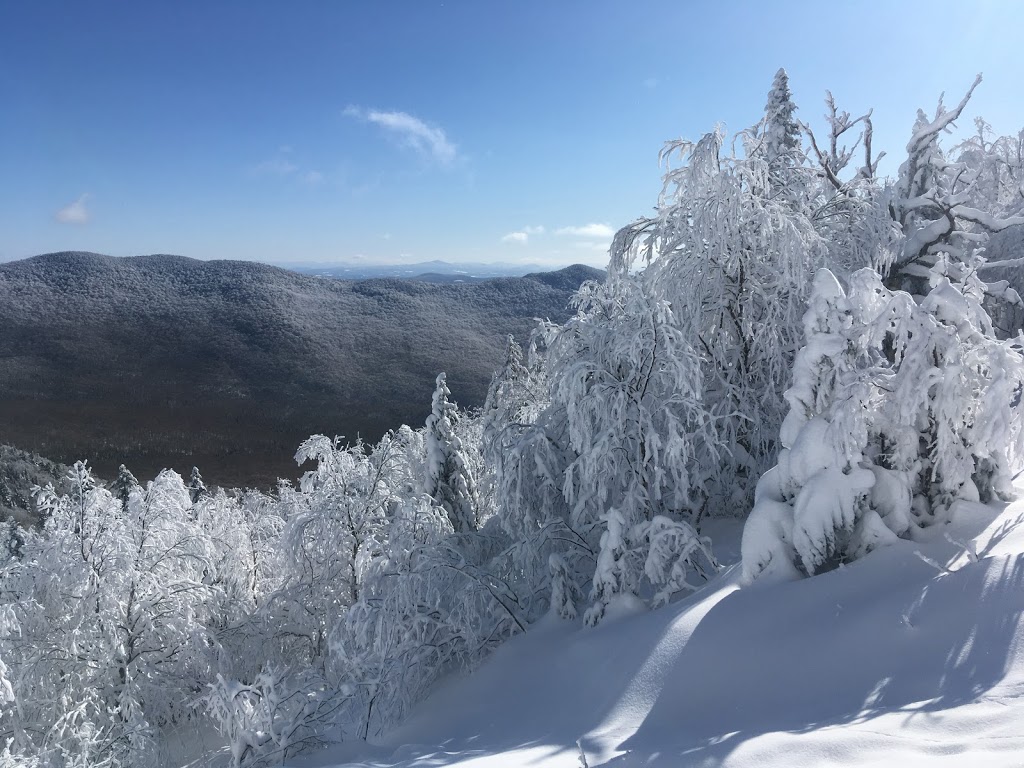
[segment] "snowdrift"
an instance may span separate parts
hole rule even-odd
[[[917,542],[902,541],[841,569],[805,580],[739,588],[739,568],[732,565],[700,592],[679,603],[648,613],[629,612],[592,630],[552,619],[508,643],[472,676],[450,682],[426,701],[403,727],[378,744],[349,744],[293,764],[297,766],[528,766],[558,768],[581,765],[581,750],[589,766],[728,766],[732,768],[823,766],[1020,766],[1024,750],[1024,629],[1024,500],[1001,509],[960,502],[954,510],[953,523]]]

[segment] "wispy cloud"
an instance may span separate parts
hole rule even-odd
[[[546,231],[544,225],[527,225],[516,231],[508,233],[501,238],[501,242],[524,244],[528,244],[530,236],[536,236],[543,235]]]
[[[276,157],[264,161],[252,166],[251,171],[253,175],[260,176],[288,176],[294,173],[298,170],[298,166],[286,158],[282,157]]]
[[[344,110],[344,114],[379,126],[395,138],[401,145],[412,149],[423,156],[430,158],[443,165],[449,165],[457,159],[457,147],[448,138],[444,130],[438,126],[429,124],[418,118],[405,112],[376,110],[350,105]]]
[[[322,171],[302,167],[295,158],[294,151],[290,145],[282,145],[276,152],[266,159],[249,167],[248,172],[250,176],[257,177],[287,179],[301,182],[310,186],[319,186],[328,179]]]
[[[609,225],[600,223],[590,223],[582,226],[571,226],[563,227],[557,230],[555,234],[596,239],[609,240],[615,235],[614,231]]]
[[[82,225],[86,224],[90,221],[91,215],[86,204],[91,196],[87,193],[82,195],[75,201],[62,208],[55,213],[55,219],[59,222],[66,224],[77,225]]]

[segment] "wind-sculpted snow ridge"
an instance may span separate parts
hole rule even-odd
[[[899,541],[852,564],[810,580],[738,588],[739,570],[731,567],[696,594],[672,606],[583,629],[580,624],[552,623],[509,642],[471,678],[453,681],[418,708],[409,722],[385,741],[316,756],[293,766],[442,766],[562,768],[579,764],[581,748],[589,767],[684,766],[747,768],[842,766],[1019,766],[1024,743],[1024,628],[1024,501],[1003,508],[960,502],[953,506],[951,523],[918,543]]]

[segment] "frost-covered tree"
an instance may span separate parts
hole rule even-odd
[[[1010,477],[1024,455],[1024,417],[1020,405],[1024,384],[1024,346],[1021,339],[999,341],[982,306],[983,288],[977,279],[954,285],[947,276],[936,276],[930,291],[919,304],[908,293],[886,289],[877,273],[867,268],[853,275],[847,292],[829,271],[820,271],[805,322],[807,343],[799,354],[787,398],[792,407],[782,428],[780,462],[759,481],[757,500],[743,533],[744,576],[749,580],[769,571],[777,576],[810,575],[850,561],[895,538],[911,536],[916,529],[945,521],[956,500],[985,501],[1008,494]]]
[[[766,161],[757,155],[743,157],[723,153],[724,134],[716,130],[696,142],[670,142],[662,153],[666,162],[679,161],[677,168],[669,164],[656,217],[623,230],[613,244],[610,271],[622,274],[636,268],[638,258],[647,263],[640,278],[651,299],[670,302],[678,328],[699,354],[703,383],[703,409],[716,416],[723,456],[704,472],[720,471],[731,480],[710,490],[720,507],[733,508],[745,502],[756,478],[774,459],[778,428],[785,410],[781,395],[792,359],[799,345],[800,321],[811,276],[827,259],[827,247],[801,206],[771,192]],[[809,171],[797,166],[789,171],[809,179]]]
[[[483,406],[481,447],[487,460],[493,464],[499,462],[502,449],[502,432],[511,426],[535,421],[546,394],[541,394],[536,391],[537,386],[526,363],[523,349],[510,334],[507,339],[504,362],[501,369],[494,374]]]
[[[809,187],[808,211],[815,228],[824,241],[829,254],[827,262],[832,269],[846,274],[869,265],[885,275],[899,255],[902,244],[902,231],[892,216],[891,202],[894,194],[889,181],[877,177],[878,166],[886,152],[874,152],[872,110],[855,117],[838,107],[831,92],[826,92],[825,132],[820,141],[811,125],[800,123],[810,145],[807,155],[817,163],[812,167],[817,183]],[[863,153],[861,165],[853,163],[859,149]]]
[[[975,117],[975,132],[954,148],[958,164],[966,169],[972,181],[969,190],[968,204],[975,208],[995,213],[1003,217],[1016,216],[1024,212],[1024,129],[1013,135],[995,136],[992,128],[982,117]]]
[[[188,487],[192,503],[195,504],[199,502],[201,498],[209,496],[209,492],[205,485],[201,474],[198,467],[193,466]]]
[[[474,530],[479,524],[479,504],[475,480],[460,439],[456,432],[459,416],[457,406],[449,400],[450,392],[447,386],[445,374],[441,373],[437,377],[431,412],[426,421],[425,446],[427,459],[424,486],[426,493],[445,509],[454,530],[460,532]]]
[[[573,523],[564,491],[567,468],[577,456],[570,444],[567,413],[563,405],[552,403],[547,344],[559,333],[559,326],[542,322],[532,335],[526,354],[520,358],[518,346],[512,347],[505,366],[495,376],[483,414],[482,449],[492,481],[496,522],[510,541],[504,557],[492,566],[523,595],[540,596],[524,604],[523,614],[529,621],[540,617],[549,608],[544,598],[551,595],[551,605],[562,617],[575,617],[593,576],[600,521],[590,518],[581,530]]]
[[[640,595],[645,574],[658,589],[664,584],[662,572],[646,571],[641,563],[647,555],[646,527],[659,516],[688,528],[685,519],[698,511],[706,495],[700,467],[712,465],[718,444],[713,421],[703,408],[701,371],[698,357],[683,337],[667,302],[649,298],[640,283],[628,275],[618,274],[602,285],[588,284],[577,294],[578,314],[550,340],[551,405],[564,410],[570,446],[575,457],[565,469],[563,487],[572,528],[590,538],[600,531],[588,624],[599,621],[610,601],[618,594]],[[714,563],[707,551],[707,564]]]
[[[212,589],[206,581],[211,565],[209,541],[188,517],[189,495],[180,477],[166,470],[142,492],[131,493],[127,510],[108,491],[98,486],[84,463],[75,464],[68,479],[70,493],[58,496],[51,488],[39,490],[39,505],[47,514],[44,529],[27,532],[22,557],[8,562],[0,572],[0,587],[6,609],[17,629],[0,637],[0,654],[12,672],[13,706],[4,709],[1,723],[15,753],[42,758],[49,766],[77,764],[127,766],[152,763],[159,748],[161,728],[191,718],[190,701],[209,674],[209,638],[205,630]]]
[[[142,489],[134,475],[128,470],[124,464],[120,464],[118,472],[118,475],[114,482],[112,489],[113,496],[122,504],[122,509],[127,511],[131,494],[136,491]]]
[[[991,179],[967,162],[948,160],[939,140],[960,117],[981,79],[979,75],[958,104],[948,110],[940,99],[933,118],[929,119],[923,111],[919,111],[907,149],[907,159],[900,167],[891,213],[903,232],[904,240],[901,252],[888,272],[887,285],[906,289],[919,296],[926,292],[931,270],[942,253],[958,270],[961,263],[969,272],[982,266],[979,249],[991,234],[1024,224],[1024,216],[1007,215],[1007,208],[995,202],[1001,194],[997,191],[984,210],[970,203],[979,201],[978,189],[991,184]],[[977,166],[984,165],[976,153],[964,158]]]
[[[333,730],[356,736],[354,723],[367,717],[362,687],[368,683],[356,658],[379,658],[380,646],[354,650],[355,616],[377,616],[382,607],[375,598],[378,581],[397,576],[386,572],[393,547],[391,532],[405,505],[421,498],[418,508],[436,509],[418,490],[422,443],[409,429],[385,436],[376,446],[345,446],[341,440],[316,435],[303,443],[296,456],[297,462],[316,461],[315,468],[305,473],[297,489],[282,485],[276,506],[263,497],[244,497],[241,509],[247,539],[239,549],[244,555],[232,571],[254,580],[249,615],[235,622],[238,632],[227,628],[219,634],[225,650],[216,680],[211,682],[206,700],[208,712],[228,739],[238,765],[275,761],[315,744]],[[340,655],[331,649],[349,647],[350,655]],[[398,626],[380,631],[404,631]]]
[[[786,395],[792,407],[781,430],[782,451],[777,466],[763,476],[758,486],[758,500],[742,536],[744,577],[752,579],[764,571],[814,573],[859,556],[893,538],[913,536],[914,529],[945,520],[957,500],[986,501],[1009,494],[1009,478],[1020,462],[1024,428],[1020,411],[1024,374],[1021,337],[999,340],[984,303],[1021,301],[1006,284],[985,284],[978,277],[991,236],[1021,227],[1013,139],[987,141],[984,123],[960,148],[956,162],[947,160],[938,139],[963,112],[980,77],[952,111],[944,108],[941,98],[933,120],[919,112],[888,210],[902,235],[892,261],[852,274],[847,291],[827,271],[817,276],[813,303],[805,318],[806,345],[798,357],[791,390]],[[1012,251],[997,254],[996,264],[1014,264],[1018,256]],[[868,159],[864,181],[873,173]],[[851,125],[844,116],[836,125]]]
[[[803,164],[803,145],[800,126],[794,115],[797,109],[793,101],[786,70],[781,68],[776,73],[766,102],[759,151],[766,161],[770,186],[774,191],[792,198],[801,194],[801,182],[799,174],[793,173],[793,169]]]
[[[502,527],[516,540],[521,541],[532,536],[551,522],[567,518],[567,508],[562,492],[564,472],[570,453],[563,412],[552,408],[546,353],[547,336],[558,331],[557,325],[543,323],[533,332],[527,354],[510,338],[506,352],[506,363],[493,379],[483,411],[482,454],[495,481],[495,498]]]

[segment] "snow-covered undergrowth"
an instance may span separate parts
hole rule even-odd
[[[389,766],[523,766],[559,768],[578,765],[580,744],[590,766],[728,766],[735,768],[838,766],[1019,766],[1024,741],[1024,501],[1002,508],[959,502],[953,507],[952,522],[917,544],[902,540],[847,566],[811,579],[738,588],[739,568],[731,567],[686,601],[588,629],[576,624],[550,622],[508,643],[472,677],[451,682],[420,706],[406,725],[376,745],[359,744],[294,763],[298,766],[372,765]],[[727,543],[724,528],[716,539]]]

